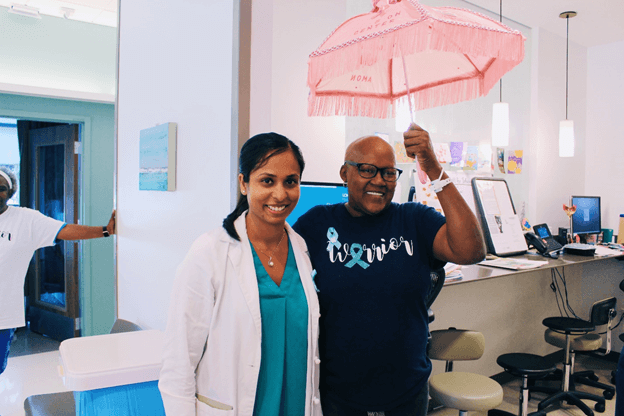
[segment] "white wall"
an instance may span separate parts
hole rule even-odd
[[[118,133],[118,316],[149,328],[165,329],[171,287],[176,269],[194,240],[202,233],[220,225],[222,219],[230,210],[230,184],[233,178],[232,148],[236,149],[236,132],[232,128],[232,98],[235,91],[233,75],[233,46],[237,41],[234,35],[236,1],[200,2],[189,0],[134,0],[121,6]],[[177,151],[177,191],[171,192],[139,191],[139,131],[164,122],[178,122]]]
[[[252,33],[251,118],[251,135],[266,131],[275,131],[285,135],[301,147],[306,163],[303,181],[340,182],[338,171],[343,159],[345,144],[345,117],[307,117],[307,69],[308,55],[318,47],[332,30],[346,19],[346,1],[272,0],[253,1]]]
[[[115,86],[115,61],[117,34],[116,28],[73,21],[47,16],[37,19],[7,13],[7,8],[0,6],[0,92],[102,102],[114,102]]]
[[[620,71],[624,65],[624,41],[590,48],[588,52],[587,91],[587,119],[585,177],[585,194],[602,196],[602,228],[613,228],[616,235],[618,231],[619,215],[624,213],[624,192],[622,192],[622,180],[624,173],[622,158],[624,154],[624,131],[622,127],[622,113],[624,109],[624,79]]]
[[[531,219],[534,224],[547,223],[556,234],[558,227],[569,227],[569,221],[562,208],[563,203],[568,203],[571,195],[585,195],[585,152],[587,85],[587,49],[573,42],[569,43],[569,84],[568,119],[573,120],[575,129],[575,156],[570,158],[559,158],[558,152],[559,122],[565,119],[565,100],[566,96],[565,63],[566,40],[543,29],[535,29],[534,33],[537,50],[535,55],[536,77],[533,81],[538,86],[535,91],[536,106],[532,115],[535,123],[535,134],[531,139],[535,160],[535,173],[530,184],[536,199],[536,210],[535,217]]]

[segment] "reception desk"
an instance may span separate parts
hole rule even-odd
[[[592,257],[564,254],[557,259],[550,259],[534,254],[526,254],[520,257],[532,260],[548,260],[548,264],[536,269],[516,271],[476,265],[462,267],[463,279],[446,283],[432,307],[436,319],[430,326],[432,330],[452,327],[477,330],[484,334],[486,342],[485,355],[478,361],[457,363],[458,371],[470,371],[489,376],[503,371],[496,363],[496,358],[503,353],[522,352],[546,355],[558,350],[544,341],[544,327],[541,321],[547,317],[560,315],[555,292],[551,289],[552,273],[559,279],[559,275],[565,278],[569,303],[579,317],[589,320],[589,310],[594,302],[614,295],[618,300],[618,319],[624,305],[624,294],[619,288],[619,284],[624,278],[623,252],[616,255],[604,257]],[[612,349],[619,352],[623,344],[617,336],[623,331],[621,326],[614,331]],[[434,362],[434,373],[444,372],[444,363]],[[564,284],[559,280],[560,288]]]
[[[511,274],[528,273],[540,270],[545,270],[595,262],[601,262],[605,260],[614,259],[624,260],[624,253],[606,249],[610,252],[602,255],[587,256],[564,254],[555,259],[543,256],[533,250],[523,255],[508,258],[513,259],[520,259],[536,261],[546,261],[547,264],[534,269],[511,270],[497,267],[477,265],[463,266],[462,269],[463,279],[445,283],[445,286],[471,282],[484,279],[494,278],[507,276]]]

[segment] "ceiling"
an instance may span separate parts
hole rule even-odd
[[[41,15],[46,16],[64,17],[65,12],[69,12],[68,20],[73,20],[113,27],[117,27],[117,10],[118,0],[15,0],[0,0],[0,6],[9,7],[14,4],[38,8]]]
[[[562,37],[566,37],[566,24],[565,19],[559,18],[559,14],[565,11],[575,11],[579,14],[569,20],[569,31],[570,41],[588,47],[624,40],[624,25],[619,18],[624,15],[624,0],[503,0],[503,16],[529,27],[539,27]],[[500,10],[500,0],[465,0],[470,3],[498,14]]]
[[[558,17],[560,13],[566,11],[575,11],[579,14],[570,20],[570,26],[569,33],[571,41],[588,47],[624,40],[624,24],[619,20],[620,16],[624,16],[624,0],[503,0],[503,16],[528,27],[540,27],[562,37],[566,37],[566,21]],[[74,10],[68,19],[115,27],[117,23],[117,0],[0,0],[0,6],[9,7],[13,4],[24,4],[28,6],[39,8],[42,15],[63,17],[63,7]],[[500,9],[500,0],[467,0],[468,3],[498,14]]]

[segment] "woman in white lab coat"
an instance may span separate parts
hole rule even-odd
[[[312,276],[312,270],[305,242],[285,221],[299,199],[299,185],[304,164],[300,149],[291,141],[275,132],[255,136],[248,140],[241,149],[239,182],[241,193],[236,209],[223,221],[223,227],[202,235],[196,240],[177,272],[172,294],[159,386],[167,416],[201,415],[243,415],[248,416],[321,415],[318,394],[318,360],[317,343],[319,308]]]

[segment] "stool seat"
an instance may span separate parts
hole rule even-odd
[[[602,347],[602,338],[599,334],[593,333],[588,334],[570,335],[570,348],[574,351],[595,351]],[[555,331],[551,329],[546,329],[544,337],[546,342],[554,346],[565,349],[566,345],[566,335],[563,333]]]
[[[477,374],[461,372],[448,372],[432,376],[429,381],[430,396],[444,406],[465,411],[483,411],[495,408],[501,404],[503,399],[503,389],[497,382],[488,377]]]
[[[592,331],[596,328],[591,322],[575,318],[565,317],[550,317],[546,318],[542,321],[543,325],[553,330],[570,333],[584,333]]]
[[[510,353],[501,355],[497,359],[497,363],[509,373],[518,377],[526,376],[530,378],[538,378],[543,377],[555,371],[556,367],[544,358],[538,355],[526,353]]]

